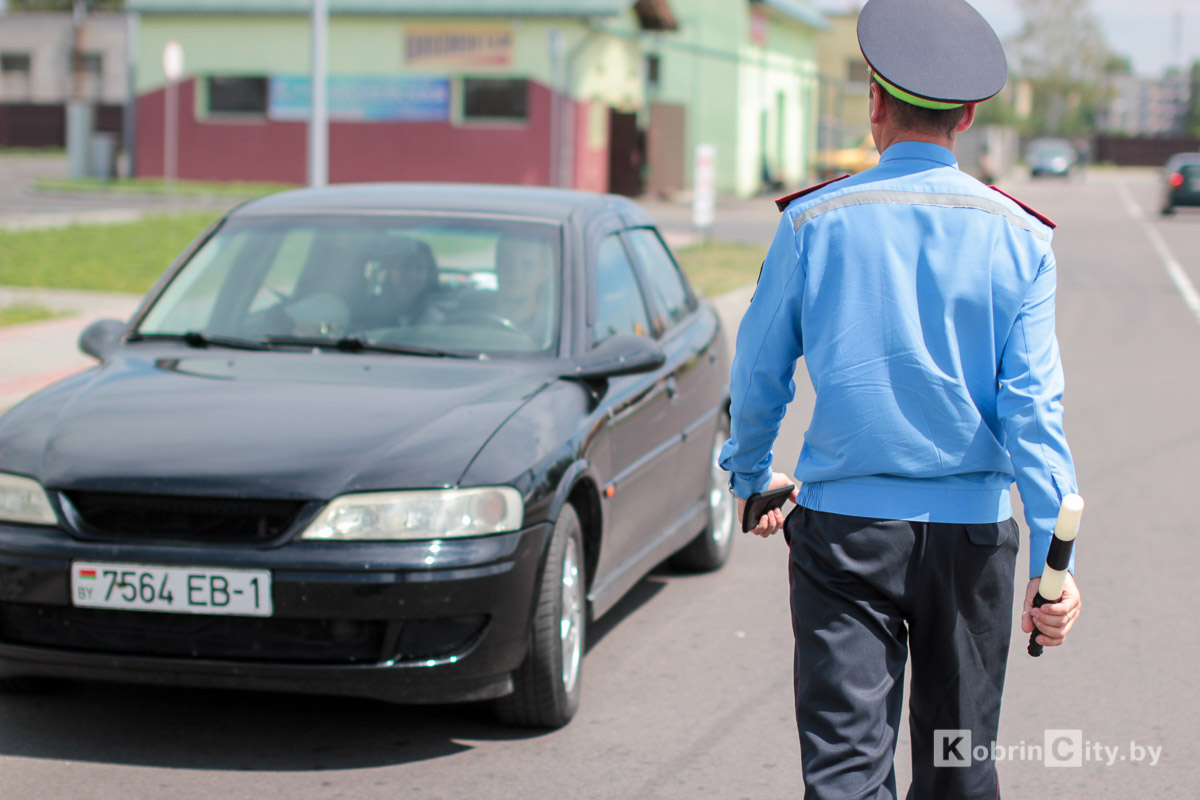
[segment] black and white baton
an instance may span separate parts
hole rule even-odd
[[[1058,602],[1062,597],[1067,571],[1084,506],[1083,498],[1077,494],[1070,494],[1063,498],[1055,526],[1053,537],[1047,556],[1046,563],[1033,604],[1034,609],[1047,604]],[[1029,640],[1028,650],[1029,656],[1038,657],[1043,653],[1043,646],[1035,640],[1040,633],[1035,624]]]

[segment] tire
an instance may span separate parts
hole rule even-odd
[[[671,559],[672,566],[683,571],[694,572],[705,572],[717,570],[727,562],[732,549],[736,519],[736,502],[728,487],[728,475],[717,463],[721,449],[729,435],[729,423],[727,418],[722,414],[715,433],[711,457],[708,492],[709,504],[709,521],[703,531]]]
[[[13,695],[24,694],[40,694],[52,691],[55,687],[54,681],[33,676],[14,676],[16,677],[0,678],[0,695],[5,694]]]
[[[537,599],[527,656],[513,676],[514,693],[497,701],[494,709],[501,722],[515,726],[535,728],[558,728],[569,722],[579,707],[582,659],[586,632],[586,590],[581,527],[575,509],[568,503],[563,508],[555,525]]]

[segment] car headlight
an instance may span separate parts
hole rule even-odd
[[[519,530],[523,521],[523,504],[520,494],[512,487],[485,487],[479,488],[382,492],[344,495],[333,500],[302,534],[302,539],[347,541],[424,540],[477,536]]]
[[[14,522],[25,524],[53,526],[57,524],[57,517],[41,485],[36,481],[26,477],[0,472],[0,521]]]

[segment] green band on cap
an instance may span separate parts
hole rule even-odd
[[[895,86],[884,79],[876,72],[871,72],[875,79],[887,92],[898,99],[916,106],[936,110],[947,110],[962,107],[964,103],[950,103],[930,100],[913,95]]]

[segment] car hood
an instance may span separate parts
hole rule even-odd
[[[108,363],[60,383],[20,404],[0,420],[0,469],[33,475],[50,489],[268,498],[326,499],[350,491],[455,485],[474,457],[500,425],[553,378],[546,364],[324,353],[247,353],[174,357],[130,355],[127,349]]]

